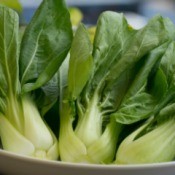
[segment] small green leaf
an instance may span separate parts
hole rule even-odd
[[[172,103],[169,104],[165,107],[161,109],[157,117],[158,122],[160,123],[161,121],[161,123],[166,121],[171,118],[174,118],[175,108],[175,103],[170,104]]]
[[[154,108],[156,104],[156,102],[154,98],[149,94],[143,92],[134,95],[126,100],[124,104],[123,102],[123,105],[121,105],[119,110],[115,113],[112,114],[112,117],[115,117],[117,122],[124,124],[129,124],[134,123],[143,119],[147,118],[151,116],[152,111]]]
[[[68,85],[70,94],[72,99],[76,99],[79,95],[87,82],[92,72],[93,66],[92,51],[92,47],[90,39],[87,31],[83,25],[81,23],[80,25],[76,32],[75,37],[73,41],[72,46],[70,52],[69,73],[68,71]]]
[[[149,90],[152,95],[158,100],[156,101],[160,101],[164,96],[167,92],[168,86],[166,77],[161,69],[158,69],[158,70],[155,75],[155,77],[154,75],[151,79],[153,80],[149,81],[150,86],[151,86],[150,90]]]

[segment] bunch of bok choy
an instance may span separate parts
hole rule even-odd
[[[82,23],[73,31],[71,24],[70,15],[64,0],[43,0],[25,31],[21,41],[19,37],[18,15],[13,10],[0,5],[0,135],[3,149],[24,155],[47,159],[56,159],[67,162],[105,164],[133,164],[172,161],[175,156],[175,136],[174,131],[175,125],[175,26],[171,21],[158,15],[149,20],[143,28],[136,30],[129,25],[123,14],[110,11],[104,12],[100,15],[92,34],[88,28]],[[59,121],[58,126],[59,133],[56,137],[51,125],[44,117],[56,109],[54,114]],[[51,121],[55,124],[58,121]]]
[[[157,16],[151,19],[145,27],[139,30],[132,29],[123,15],[113,12],[104,12],[99,17],[93,44],[90,39],[88,32],[85,26],[81,24],[77,30],[74,37],[70,52],[69,65],[64,64],[64,71],[62,66],[60,70],[60,124],[59,143],[60,157],[62,161],[75,162],[100,163],[109,163],[113,162],[118,144],[119,144],[120,136],[124,131],[124,125],[135,123],[150,117],[152,111],[159,103],[156,91],[151,93],[148,87],[150,78],[174,35],[173,31],[174,26],[170,20]]]
[[[72,29],[70,21],[70,16],[67,8],[63,0],[43,0],[25,31],[22,41],[19,40],[19,18],[16,12],[4,6],[0,6],[0,135],[3,149],[24,155],[45,159],[58,159],[58,144],[57,139],[42,117],[49,109],[57,99],[58,93],[58,84],[56,73],[69,50],[72,38]]]
[[[175,43],[173,40],[168,46],[161,59],[159,63],[152,74],[150,82],[150,92],[156,94],[159,102],[153,109],[151,112],[151,118],[150,118],[125,138],[120,145],[116,155],[116,164],[132,164],[161,162],[172,161],[175,156],[175,149],[174,151],[175,143],[175,92],[175,47]]]

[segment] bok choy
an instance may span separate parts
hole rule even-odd
[[[174,160],[175,154],[175,136],[174,132],[175,126],[175,57],[175,26],[171,21],[158,15],[149,20],[143,28],[136,30],[129,25],[123,14],[109,11],[104,12],[100,15],[97,23],[92,32],[82,23],[77,26],[76,30],[72,30],[70,15],[64,0],[43,0],[21,38],[19,34],[19,19],[17,13],[4,6],[0,6],[0,136],[3,149],[24,155],[45,159],[56,159],[61,161],[72,162],[103,164],[127,164],[161,162]],[[59,121],[58,126],[59,133],[57,134],[46,119],[53,112]]]
[[[72,30],[69,13],[64,1],[62,0],[43,0],[25,31],[22,41],[20,43],[19,38],[19,18],[15,11],[0,5],[0,75],[0,135],[3,149],[24,155],[45,159],[58,159],[58,145],[56,136],[53,133],[42,117],[58,98],[58,87],[55,75],[66,56],[70,48],[72,37]]]
[[[103,12],[99,18],[94,39],[94,43],[92,45],[86,28],[81,24],[76,32],[70,51],[70,58],[68,67],[67,78],[60,76],[60,88],[61,92],[60,107],[60,128],[59,141],[60,157],[62,161],[77,162],[100,163],[108,163],[112,162],[114,158],[119,136],[122,130],[123,123],[118,120],[116,123],[117,117],[116,113],[120,108],[122,102],[130,97],[135,95],[139,99],[145,99],[142,111],[147,110],[142,116],[141,112],[140,118],[135,119],[135,122],[143,119],[149,117],[149,113],[156,104],[151,96],[145,92],[145,85],[154,65],[156,65],[164,51],[170,38],[169,33],[166,27],[164,18],[157,16],[150,20],[146,26],[139,30],[134,30],[128,25],[127,21],[123,15],[113,12]],[[141,95],[137,96],[138,92],[142,92]],[[158,48],[158,52],[153,50]],[[151,52],[155,57],[151,56]]]
[[[175,43],[173,40],[168,46],[164,54],[161,58],[160,62],[155,69],[150,81],[150,85],[151,93],[155,93],[159,94],[159,102],[152,111],[151,116],[146,123],[144,123],[137,129],[124,139],[120,145],[116,155],[116,163],[121,164],[150,163],[172,161],[175,156],[175,149],[174,151],[175,143],[175,131],[174,133],[175,127],[175,83],[174,85],[175,79],[175,68],[174,70],[175,62]],[[162,89],[161,91],[158,89]]]

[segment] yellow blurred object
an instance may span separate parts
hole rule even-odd
[[[18,1],[20,0],[0,0],[0,4],[7,6],[17,11],[17,12],[21,12],[22,10],[22,6],[20,2]]]
[[[128,25],[129,30],[133,30],[133,27],[130,25]]]
[[[80,22],[81,22],[83,18],[83,14],[80,9],[79,9],[75,7],[70,7],[69,9],[71,21],[73,26],[78,26]]]
[[[92,26],[88,28],[88,30],[91,42],[93,43],[96,30],[96,26]]]

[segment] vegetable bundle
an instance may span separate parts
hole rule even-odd
[[[46,159],[58,159],[58,145],[56,136],[53,133],[42,118],[44,115],[56,101],[58,92],[57,78],[55,74],[68,52],[70,48],[72,37],[72,30],[68,11],[63,1],[48,0],[44,0],[30,23],[27,27],[21,42],[19,39],[19,18],[15,11],[1,5],[0,10],[0,73],[0,133],[3,149],[15,152],[16,153]]]
[[[15,12],[6,7],[0,6],[0,43],[1,49],[0,60],[0,135],[3,149],[30,156],[47,159],[53,159],[70,162],[118,164],[151,163],[156,162],[173,161],[175,154],[175,120],[174,116],[175,108],[175,40],[175,26],[171,21],[160,16],[153,17],[142,29],[136,30],[129,26],[123,14],[109,11],[102,13],[98,20],[93,42],[85,25],[80,24],[74,34],[71,24],[68,10],[63,0],[43,0],[25,31],[21,42],[18,38],[18,18]],[[56,116],[59,120],[59,132],[55,133],[50,125],[44,120],[51,110],[55,110],[56,104]]]

